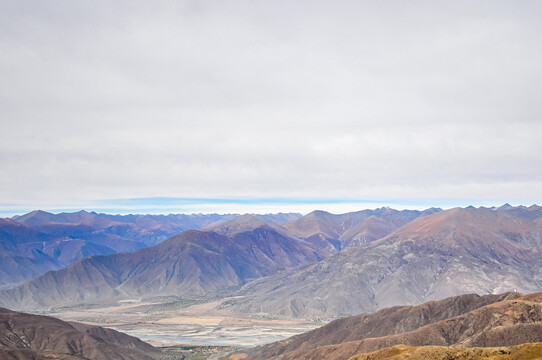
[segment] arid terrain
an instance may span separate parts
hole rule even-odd
[[[73,309],[55,313],[50,317],[19,313],[3,309],[0,313],[1,332],[0,355],[7,359],[74,359],[173,360],[177,359],[246,360],[268,359],[277,360],[356,360],[413,359],[418,360],[443,359],[542,359],[542,293],[526,295],[510,292],[497,295],[462,295],[415,306],[399,306],[383,309],[377,312],[339,319],[327,324],[306,323],[299,320],[268,320],[245,317],[231,317],[219,307],[220,301],[184,306],[173,303],[124,303],[114,307],[87,309]]]
[[[321,325],[300,319],[285,320],[259,319],[248,316],[233,316],[218,308],[222,301],[215,301],[208,303],[192,305],[185,307],[178,303],[134,303],[104,308],[82,309],[74,309],[46,314],[65,320],[108,327],[139,338],[155,346],[194,345],[251,347],[287,338],[313,329]]]
[[[426,358],[447,359],[455,353],[463,354],[469,358],[476,358],[473,354],[488,355],[507,354],[499,349],[486,352],[478,350],[452,349],[445,347],[466,348],[512,346],[528,343],[542,342],[542,292],[524,296],[514,292],[497,295],[463,295],[425,303],[416,307],[408,306],[398,306],[384,309],[372,314],[363,314],[334,321],[318,329],[281,341],[240,352],[248,355],[246,359],[301,360],[321,359],[326,360],[346,360],[359,355],[356,359],[378,359],[403,354],[407,359],[412,351],[420,359]],[[388,348],[397,345],[423,348],[417,349]],[[362,354],[378,352],[366,358]],[[442,348],[425,348],[425,346],[438,346]],[[535,351],[539,351],[540,347],[534,347]],[[538,352],[538,356],[542,357],[542,353]]]
[[[0,290],[0,305],[19,311],[27,311],[89,326],[108,327],[164,349],[160,356],[246,356],[250,359],[343,359],[397,345],[422,346],[501,347],[541,341],[539,294],[522,297],[521,293],[534,293],[542,289],[542,241],[542,208],[505,205],[497,208],[455,208],[447,210],[401,211],[385,208],[335,215],[318,210],[283,224],[248,214],[213,223],[201,230],[188,230],[152,246],[129,252],[92,256],[76,260],[62,269],[48,272],[24,283]],[[10,219],[6,219],[0,238],[7,249],[34,232]],[[109,223],[112,218],[80,212],[73,214],[58,214],[68,218]],[[50,221],[50,214],[35,212],[23,217],[30,225]],[[288,220],[290,214],[276,217]]]
[[[450,359],[473,360],[538,360],[542,358],[542,343],[535,343],[533,344],[526,344],[504,347],[464,348],[458,348],[433,346],[413,347],[402,345],[397,345],[367,354],[362,354],[349,358],[349,360],[423,360]]]

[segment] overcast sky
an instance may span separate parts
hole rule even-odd
[[[528,205],[542,202],[542,1],[534,1],[172,1],[48,1],[0,0],[0,211],[7,213],[21,209],[100,208],[121,208],[116,199],[151,198],[206,198],[195,207],[169,206],[175,211],[225,211],[216,199],[248,199],[260,211],[281,207],[285,210],[315,207],[314,200],[349,204],[368,202],[409,206],[503,202]]]

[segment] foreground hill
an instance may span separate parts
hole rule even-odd
[[[55,318],[20,313],[0,308],[0,358],[5,359],[30,360],[43,359],[83,359],[106,360],[141,360],[152,359],[151,355],[156,354],[158,350],[138,339],[110,329],[74,323],[70,324]]]
[[[387,308],[372,314],[365,314],[336,320],[318,329],[275,343],[262,346],[249,351],[247,359],[347,359],[354,355],[372,352],[395,345],[422,346],[432,345],[445,346],[481,347],[511,346],[525,343],[542,342],[542,292],[522,297],[517,293],[506,293],[501,295],[463,295],[439,301],[429,302],[415,307],[409,306]],[[376,355],[356,357],[360,359],[384,358],[383,355],[400,354],[405,349],[391,348]],[[431,349],[435,355],[447,351]],[[417,352],[425,354],[426,350]]]
[[[234,312],[290,317],[317,318],[341,317],[358,313],[375,311],[390,306],[419,304],[429,300],[438,299],[465,293],[497,293],[516,289],[528,293],[542,290],[542,207],[532,206],[528,208],[507,207],[500,209],[452,209],[416,219],[384,238],[366,245],[344,250],[300,271],[279,274],[252,282],[243,289],[242,297],[227,302],[223,305]]]
[[[371,353],[358,355],[350,358],[349,360],[401,360],[405,359],[412,360],[447,360],[451,359],[472,360],[538,360],[542,358],[542,343],[535,343],[531,344],[524,344],[515,346],[501,347],[465,348],[434,346],[411,347],[403,345],[398,345]]]
[[[441,211],[441,209],[431,208],[423,211],[407,210],[400,211],[389,208],[381,208],[373,210],[365,210],[336,215],[323,211],[314,211],[298,219],[289,222],[283,225],[292,234],[332,252],[340,251],[345,248],[362,245],[384,237],[401,227],[417,218]]]
[[[219,226],[205,231],[191,230],[169,239],[153,247],[130,253],[91,257],[77,261],[61,270],[49,272],[18,287],[0,292],[0,305],[16,309],[29,309],[111,302],[116,300],[160,296],[177,296],[195,299],[211,296],[225,290],[237,288],[252,279],[270,275],[278,271],[313,263],[322,259],[323,255],[300,240],[290,236],[278,225],[249,215],[245,215],[226,222]]]

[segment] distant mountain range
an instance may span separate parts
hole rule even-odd
[[[221,304],[224,311],[268,317],[327,319],[374,311],[393,305],[414,305],[455,295],[469,293],[487,294],[516,290],[529,293],[542,290],[542,207],[515,207],[507,205],[499,208],[457,208],[448,210],[400,211],[386,208],[336,215],[318,211],[282,224],[249,215],[239,216],[226,221],[210,223],[203,229],[186,231],[154,246],[127,253],[91,257],[78,260],[63,269],[46,273],[14,288],[0,291],[0,304],[9,308],[30,310],[62,306],[87,305],[170,296],[201,300],[232,296]]]
[[[365,210],[337,215],[322,211],[315,211],[294,221],[288,222],[284,226],[293,235],[315,244],[331,253],[337,252],[346,248],[366,244],[383,237],[417,218],[442,211],[441,209],[431,208],[424,211],[410,210],[399,211],[389,208],[381,208],[374,210]]]
[[[204,230],[192,230],[184,232],[155,246],[134,252],[104,256],[95,256],[79,260],[61,270],[49,272],[18,287],[0,292],[0,304],[15,309],[31,309],[55,306],[66,306],[93,303],[108,303],[115,300],[157,296],[172,296],[199,298],[225,290],[238,288],[250,280],[273,274],[279,271],[313,263],[323,259],[326,255],[309,244],[291,236],[278,224],[248,215],[244,215]]]
[[[537,359],[542,357],[542,344],[530,344],[513,348],[490,348],[542,342],[542,292],[525,296],[518,293],[505,293],[500,295],[464,295],[426,303],[415,307],[409,306],[398,306],[384,309],[372,314],[363,314],[336,320],[318,329],[277,342],[249,350],[246,359],[301,360],[320,359],[324,360],[369,359],[478,359],[484,357],[515,354],[517,359]],[[475,348],[471,350],[463,348]]]
[[[48,271],[60,269],[78,259],[93,255],[108,255],[124,252],[129,252],[155,245],[188,229],[198,229],[240,216],[236,214],[219,215],[215,214],[197,214],[187,215],[181,214],[159,215],[112,215],[81,211],[74,213],[53,214],[38,210],[21,216],[16,216],[11,219],[0,219],[0,287],[18,283],[38,276]],[[278,222],[292,221],[302,215],[293,213],[281,214],[255,215],[262,218]]]

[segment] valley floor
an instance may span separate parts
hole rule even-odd
[[[237,347],[252,347],[284,339],[313,329],[322,325],[302,320],[286,320],[260,319],[249,317],[232,316],[218,308],[222,301],[196,304],[185,307],[178,303],[126,303],[111,307],[84,309],[69,309],[44,315],[53,316],[65,321],[74,321],[111,328],[139,338],[157,347],[186,345]]]

